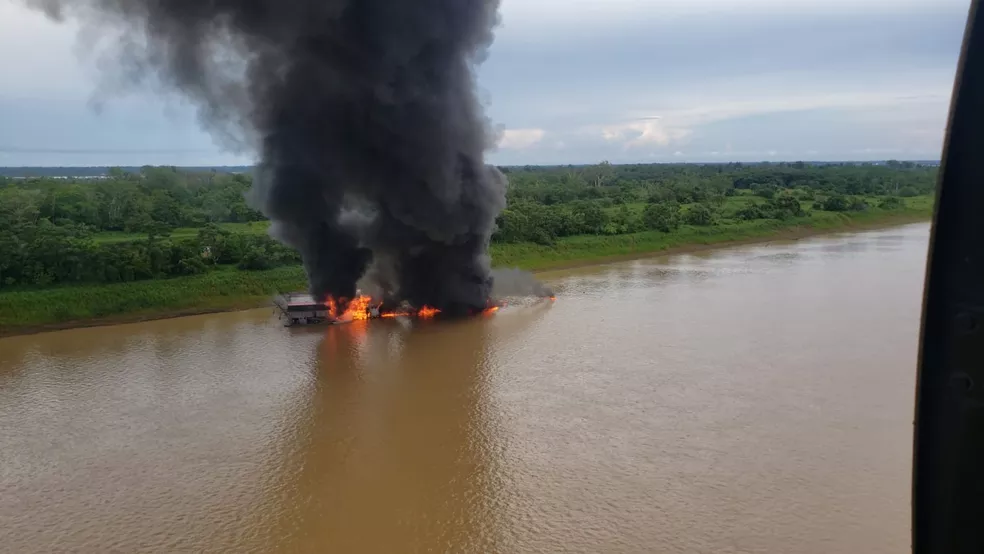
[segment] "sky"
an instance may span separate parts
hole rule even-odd
[[[496,39],[478,75],[479,93],[499,138],[487,161],[501,165],[666,162],[939,159],[969,0],[503,0]],[[237,165],[255,162],[251,152],[227,152],[197,125],[194,108],[174,95],[155,95],[151,90],[112,90],[87,37],[70,24],[57,24],[15,2],[0,2],[0,166],[39,165]]]

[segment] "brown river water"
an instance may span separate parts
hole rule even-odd
[[[513,305],[492,316],[457,322],[370,321],[335,327],[283,328],[268,309],[0,339],[0,553],[171,552],[738,553],[897,553],[909,550],[910,478],[915,361],[928,224],[628,262],[542,275],[558,290],[558,301]]]

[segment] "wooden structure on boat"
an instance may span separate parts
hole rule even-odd
[[[333,320],[326,305],[316,301],[312,295],[305,293],[294,292],[278,295],[274,300],[274,305],[279,312],[279,316],[286,326],[301,324],[331,323]]]

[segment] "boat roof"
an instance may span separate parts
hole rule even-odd
[[[307,293],[287,293],[282,295],[282,299],[288,306],[307,305],[322,305],[322,303],[316,301],[312,295]]]

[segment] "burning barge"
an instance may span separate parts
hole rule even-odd
[[[312,324],[334,324],[347,323],[352,321],[382,318],[413,317],[424,319],[432,318],[440,313],[440,310],[426,306],[418,310],[406,305],[393,309],[384,308],[382,301],[376,302],[369,296],[360,295],[350,302],[345,310],[339,313],[336,301],[331,298],[324,302],[319,302],[309,293],[292,292],[279,295],[274,299],[274,305],[285,326]],[[501,304],[491,302],[489,307],[483,311],[488,314],[497,311]]]

